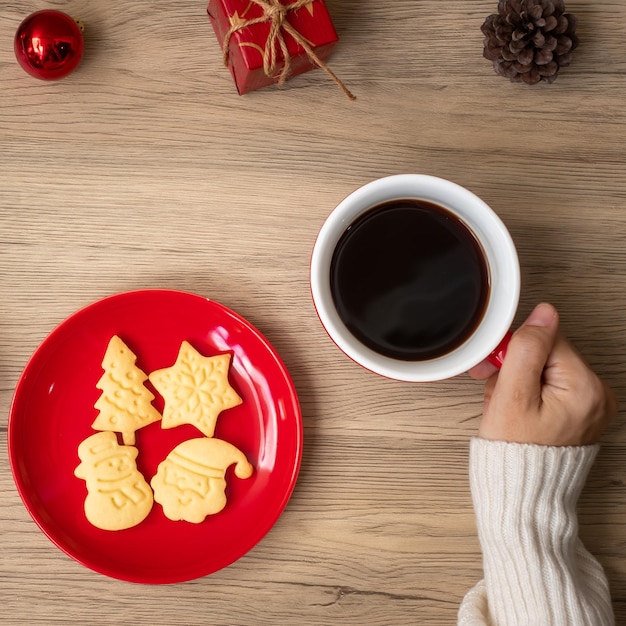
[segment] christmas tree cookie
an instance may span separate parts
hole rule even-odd
[[[228,442],[219,439],[202,437],[184,441],[171,451],[164,461],[159,464],[157,473],[151,480],[155,501],[162,505],[165,516],[174,521],[183,520],[193,523],[200,523],[209,515],[217,513],[223,509],[227,502],[225,473],[228,467],[235,464],[234,473],[238,478],[247,479],[253,474],[254,469],[240,450]]]
[[[104,373],[96,385],[102,392],[94,407],[100,411],[92,426],[95,430],[120,432],[125,445],[135,445],[135,431],[161,419],[161,414],[150,404],[155,397],[144,384],[148,377],[135,363],[137,358],[118,336],[114,335],[110,340],[102,364]]]
[[[127,529],[137,525],[147,517],[153,505],[153,494],[143,476],[137,469],[135,460],[139,451],[134,446],[119,446],[115,432],[99,432],[85,439],[78,447],[78,454],[81,462],[73,473],[78,477],[85,480],[88,492],[84,504],[84,511],[89,522],[98,528],[111,531]]]
[[[242,399],[231,386],[228,380],[231,357],[229,353],[205,358],[187,342],[181,344],[177,360],[173,366],[152,372],[149,376],[149,380],[165,400],[162,423],[162,428],[172,428],[186,423],[194,425],[207,437],[213,437],[218,416],[224,410],[235,407],[242,403]]]

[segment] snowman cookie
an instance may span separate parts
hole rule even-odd
[[[78,454],[81,462],[74,471],[75,476],[85,480],[88,492],[84,504],[85,515],[90,523],[100,529],[113,531],[130,528],[142,522],[150,512],[153,505],[153,494],[143,476],[137,469],[135,460],[138,454],[138,449],[132,446],[119,445],[115,433],[109,432],[99,432],[85,439],[78,447]]]

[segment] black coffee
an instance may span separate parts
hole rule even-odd
[[[374,207],[355,220],[344,233],[336,246],[331,263],[330,282],[333,298],[340,317],[354,336],[371,349],[385,356],[407,361],[425,360],[444,355],[462,344],[476,328],[482,318],[489,294],[489,273],[481,246],[466,225],[444,208],[426,201],[409,199],[391,201]]]

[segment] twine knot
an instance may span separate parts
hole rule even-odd
[[[355,96],[347,89],[343,83],[315,53],[304,37],[287,20],[288,13],[312,4],[313,0],[298,0],[286,5],[279,0],[250,0],[263,9],[263,16],[240,21],[232,25],[225,35],[223,46],[223,54],[224,64],[228,66],[230,40],[233,34],[247,27],[266,22],[270,22],[270,29],[263,52],[263,63],[264,73],[268,76],[276,79],[279,86],[283,85],[287,79],[291,68],[291,58],[283,35],[283,31],[289,34],[304,50],[313,63],[325,71],[342,90],[350,100],[356,100]],[[283,64],[282,70],[277,74],[276,70],[280,57],[282,52]]]
[[[289,7],[285,6],[278,0],[269,0],[270,3],[265,7],[265,11],[264,13],[268,20],[274,22],[278,22],[282,25],[289,9]]]

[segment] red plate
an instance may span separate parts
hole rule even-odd
[[[196,295],[166,290],[147,290],[114,295],[88,306],[67,319],[44,340],[29,361],[17,385],[10,412],[8,438],[11,465],[16,485],[28,511],[46,535],[64,552],[87,567],[114,578],[141,583],[175,583],[208,575],[234,562],[257,544],[273,525],[288,502],[296,481],[302,454],[302,420],[296,392],[286,368],[267,340],[245,320],[220,304]],[[214,436],[228,441],[244,452],[256,470],[250,479],[238,479],[231,468],[227,474],[227,504],[223,510],[198,524],[169,521],[156,501],[148,517],[136,527],[119,531],[103,531],[91,525],[84,516],[85,482],[74,476],[79,442],[95,432],[90,426],[97,415],[94,405],[101,392],[95,386],[102,373],[101,362],[110,337],[116,333],[137,356],[137,365],[146,373],[173,365],[182,341],[187,340],[205,357],[228,351],[233,353],[229,379],[244,403],[220,414]],[[190,424],[164,430],[157,421],[136,432],[137,466],[149,483],[159,464],[178,443],[203,435]],[[155,407],[162,410],[162,399],[156,392]]]

